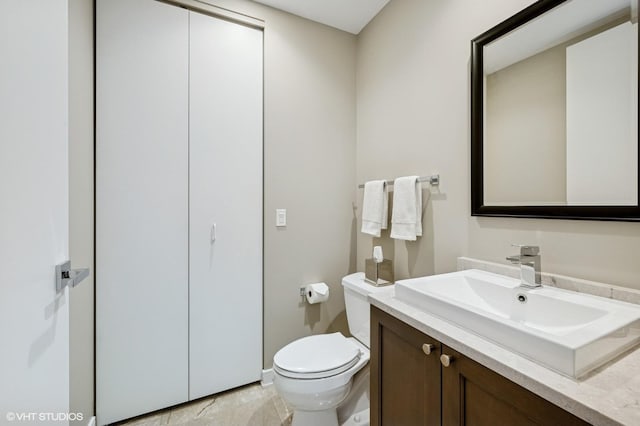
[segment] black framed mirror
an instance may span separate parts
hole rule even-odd
[[[482,216],[632,221],[640,221],[640,192],[638,134],[638,0],[540,0],[472,40],[471,73],[471,215]]]

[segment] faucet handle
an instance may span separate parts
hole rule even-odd
[[[510,244],[514,247],[516,247],[520,248],[520,255],[523,256],[534,256],[538,255],[540,250],[539,246],[526,245],[516,244]]]

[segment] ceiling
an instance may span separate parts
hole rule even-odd
[[[253,0],[253,1],[267,5],[338,29],[355,34],[359,33],[380,11],[390,0]]]

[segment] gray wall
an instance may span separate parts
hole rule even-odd
[[[489,0],[478,2],[459,0],[392,0],[358,37],[357,62],[358,127],[357,132],[357,176],[359,181],[374,178],[441,172],[441,194],[432,197],[425,210],[423,238],[414,244],[381,239],[394,253],[397,278],[456,270],[456,256],[464,255],[500,262],[513,251],[511,243],[540,244],[542,253],[543,270],[640,289],[640,264],[637,259],[640,242],[640,225],[632,223],[470,217],[470,191],[469,78],[470,40],[530,4],[532,0]],[[373,240],[358,233],[358,267],[362,270],[365,257],[369,256]]]
[[[91,275],[77,287],[70,290],[70,412],[83,413],[83,420],[72,423],[86,425],[94,410],[94,320],[93,203],[93,0],[69,0],[69,181],[70,223],[69,252],[73,267],[91,267]]]
[[[486,77],[484,159],[484,199],[487,204],[566,204],[567,199],[566,122],[566,46],[562,45],[547,50],[492,73]]]
[[[329,330],[346,330],[346,325],[341,277],[355,270],[354,212],[352,208],[355,186],[355,37],[345,33],[286,14],[265,11],[266,26],[265,33],[265,207],[264,334],[264,366],[270,368],[273,356],[278,349],[296,338]],[[299,285],[324,281],[330,286],[331,296],[328,302],[313,306],[300,302]],[[283,230],[275,227],[275,208],[287,208],[289,224]]]

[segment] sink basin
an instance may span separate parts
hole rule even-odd
[[[546,286],[534,289],[520,288],[520,280],[479,270],[465,270],[452,273],[397,281],[395,287],[395,298],[457,325],[570,377],[578,378],[637,344],[640,340],[640,306],[610,299],[573,292]]]

